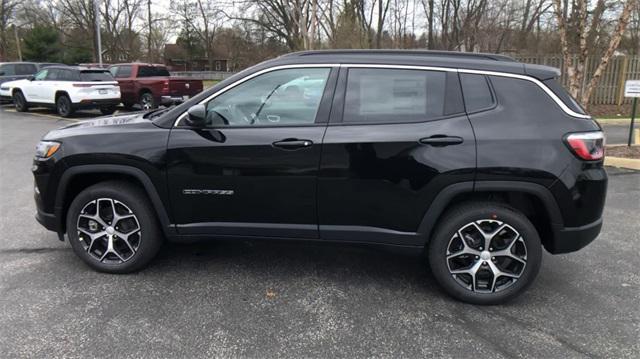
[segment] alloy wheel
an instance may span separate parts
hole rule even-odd
[[[89,202],[85,205],[78,216],[77,225],[78,239],[87,253],[96,260],[103,263],[122,263],[131,259],[136,253],[140,245],[142,233],[138,219],[128,206],[123,203],[111,198],[100,198]]]
[[[65,116],[69,113],[70,109],[70,105],[66,99],[62,98],[61,97],[58,101],[58,113],[63,116]]]
[[[488,293],[498,292],[511,286],[523,275],[527,262],[527,252],[524,238],[511,226],[501,221],[490,219],[483,219],[463,225],[452,237],[447,247],[446,258],[448,270],[458,284],[473,292]]]
[[[154,101],[152,96],[147,94],[143,94],[141,98],[141,108],[144,110],[149,110],[153,108],[153,101]]]

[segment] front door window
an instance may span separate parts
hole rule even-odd
[[[209,127],[230,126],[293,126],[313,124],[315,119],[329,74],[330,68],[302,68],[272,71],[247,81],[216,97],[207,104],[207,119]]]

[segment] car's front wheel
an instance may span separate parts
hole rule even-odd
[[[18,90],[14,92],[13,96],[13,100],[16,111],[20,112],[24,112],[28,111],[28,104],[22,92]]]
[[[112,273],[129,273],[140,269],[145,266],[155,257],[161,246],[163,239],[155,214],[145,194],[137,187],[126,182],[116,181],[109,181],[96,184],[84,190],[76,196],[69,208],[66,221],[68,237],[74,252],[91,267],[98,271]]]
[[[497,304],[502,303],[520,294],[533,282],[539,270],[542,252],[540,239],[536,229],[526,216],[512,208],[500,203],[469,203],[454,208],[446,213],[429,244],[428,252],[429,262],[433,275],[447,293],[460,300],[475,304]]]
[[[67,95],[60,95],[56,100],[56,110],[59,115],[63,117],[67,117],[71,116],[74,112],[74,109],[72,103],[70,99]]]

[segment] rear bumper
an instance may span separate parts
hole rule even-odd
[[[562,227],[558,226],[553,228],[554,234],[554,240],[547,244],[545,247],[551,254],[559,254],[573,252],[583,248],[596,239],[600,232],[602,227],[602,217],[597,220],[584,226],[576,227]]]
[[[87,99],[73,104],[74,108],[78,109],[87,108],[93,108],[105,106],[116,106],[120,104],[121,100],[120,98],[115,98],[111,99]]]

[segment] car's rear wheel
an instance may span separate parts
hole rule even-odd
[[[67,117],[71,116],[74,112],[74,109],[72,103],[70,99],[67,95],[61,95],[57,97],[56,102],[56,110],[59,115],[63,117]]]
[[[429,244],[428,252],[429,262],[433,275],[447,293],[460,300],[475,304],[497,304],[502,303],[522,293],[533,281],[537,275],[541,261],[541,243],[535,227],[523,214],[514,209],[499,203],[469,203],[452,209],[446,213]]]
[[[112,105],[108,106],[104,106],[100,107],[100,112],[104,115],[109,115],[113,114],[116,110],[116,106]]]
[[[16,111],[20,112],[24,112],[28,111],[28,104],[22,92],[18,90],[14,92],[13,96],[13,100]]]
[[[155,109],[157,106],[153,97],[152,93],[148,92],[145,92],[141,94],[139,104],[142,110],[148,110]]]
[[[112,273],[129,273],[140,269],[148,264],[154,258],[161,246],[163,238],[153,210],[146,196],[139,188],[126,182],[114,181],[109,181],[96,184],[84,190],[74,199],[69,208],[66,221],[68,237],[74,252],[91,267],[98,271]]]

